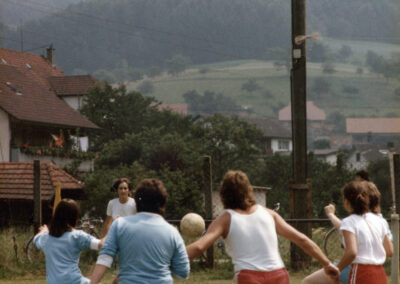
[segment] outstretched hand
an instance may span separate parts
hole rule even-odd
[[[329,264],[323,267],[324,271],[331,279],[336,280],[338,281],[340,273],[339,269],[331,263],[329,263]]]

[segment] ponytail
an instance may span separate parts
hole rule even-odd
[[[367,183],[365,182],[361,182],[353,181],[346,184],[343,188],[343,194],[345,199],[347,199],[351,207],[354,214],[361,215],[369,211],[369,205],[370,201],[369,200]]]

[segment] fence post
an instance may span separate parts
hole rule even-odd
[[[213,186],[212,171],[212,167],[211,156],[206,156],[204,157],[203,166],[204,182],[205,188],[204,186],[205,194],[205,211],[206,216],[205,216],[207,220],[212,220],[213,218],[212,194]],[[212,244],[207,250],[207,267],[210,268],[214,268],[214,247]],[[208,221],[207,224],[207,228],[210,223]]]
[[[40,168],[40,161],[38,160],[34,160],[33,166],[34,182],[34,186],[33,190],[34,192],[33,196],[34,206],[34,233],[38,232],[38,230],[42,222],[42,217],[41,198],[41,194],[40,181],[41,177]]]
[[[390,178],[391,182],[392,204],[391,227],[393,238],[393,245],[394,249],[393,254],[391,261],[391,284],[399,284],[399,222],[399,212],[400,208],[399,204],[400,198],[398,198],[400,195],[400,154],[390,153],[389,157],[390,165]]]

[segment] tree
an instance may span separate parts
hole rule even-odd
[[[248,79],[247,82],[243,83],[241,89],[242,90],[246,91],[251,94],[255,91],[259,90],[261,87],[259,86],[254,78],[250,78],[252,79]]]
[[[346,117],[339,112],[334,112],[330,114],[329,114],[327,118],[327,122],[334,125],[333,132],[338,133],[345,133],[346,131]]]
[[[199,94],[196,90],[192,90],[187,92],[183,95],[185,101],[188,105],[190,113],[194,115],[203,114],[212,114],[216,113],[229,114],[234,113],[240,108],[231,98],[227,97],[220,93],[218,94],[214,92],[210,91],[205,91],[203,95]]]
[[[253,172],[257,165],[257,158],[261,155],[264,143],[263,133],[253,125],[237,117],[230,118],[219,114],[215,114],[202,120],[197,123],[193,133],[193,137],[199,137],[202,154],[212,156],[214,182],[219,182],[227,170],[232,169],[240,169],[249,173]]]
[[[152,98],[144,98],[139,92],[127,92],[126,88],[122,85],[116,88],[114,88],[106,82],[101,86],[97,86],[91,89],[84,99],[84,104],[80,111],[90,120],[102,128],[101,130],[91,133],[90,138],[94,151],[99,150],[107,142],[114,139],[122,138],[127,133],[131,133],[136,132],[142,129],[157,111],[154,105],[156,101]]]
[[[330,92],[330,84],[328,80],[322,77],[316,77],[313,82],[312,91],[313,91],[318,94],[325,94],[329,92]]]
[[[171,58],[165,61],[166,69],[167,67],[167,72],[173,75],[176,75],[182,72],[187,68],[190,63],[190,58],[182,55],[176,55]]]
[[[334,64],[330,61],[329,61],[322,63],[322,72],[327,74],[331,74],[336,72]]]
[[[347,45],[342,45],[342,46],[338,52],[341,58],[343,59],[347,59],[349,57],[353,54],[351,47]]]
[[[324,44],[316,42],[313,42],[310,46],[309,56],[308,57],[310,61],[315,62],[325,62],[328,58],[328,49]]]
[[[325,139],[318,139],[320,140],[315,140],[313,143],[314,149],[329,149],[331,147],[330,142],[329,140]]]
[[[144,80],[138,87],[138,91],[142,94],[149,94],[153,92],[154,90],[154,84],[149,80]]]

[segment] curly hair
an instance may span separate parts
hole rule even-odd
[[[238,171],[230,170],[225,175],[222,182],[220,189],[220,194],[221,200],[225,209],[240,209],[245,210],[257,203],[255,202],[253,195],[253,189],[247,176],[244,172],[237,170]]]
[[[378,189],[374,183],[372,182],[366,182],[367,184],[369,199],[369,207],[370,211],[376,214],[380,213],[380,205],[381,195]]]

